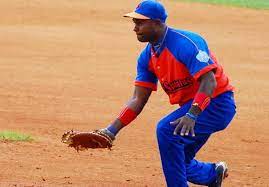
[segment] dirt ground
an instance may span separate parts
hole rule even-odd
[[[136,73],[136,58],[144,45],[136,41],[131,21],[121,17],[125,13],[131,11],[139,1],[123,0],[107,1],[87,0],[59,0],[55,1],[49,0],[0,0],[0,130],[12,130],[33,135],[36,141],[25,143],[0,143],[0,186],[147,186],[154,187],[165,186],[157,145],[155,133],[155,125],[162,116],[171,112],[177,107],[169,105],[167,97],[159,86],[158,92],[154,93],[144,111],[134,122],[120,133],[112,151],[102,150],[90,150],[78,153],[59,142],[63,132],[70,129],[89,130],[106,127],[117,115],[132,94],[134,80]],[[203,35],[230,77],[236,89],[237,115],[229,128],[222,132],[215,134],[198,154],[197,158],[206,161],[215,162],[221,160],[226,160],[230,167],[230,175],[223,186],[255,186],[260,187],[269,186],[269,128],[268,124],[269,116],[269,79],[268,52],[269,12],[236,8],[219,7],[213,5],[193,4],[164,0],[169,14],[168,25],[178,28],[192,30]]]

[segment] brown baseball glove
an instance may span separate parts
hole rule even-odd
[[[67,144],[70,147],[72,147],[79,151],[85,150],[91,148],[91,149],[102,148],[107,148],[111,150],[112,144],[115,137],[111,132],[106,129],[99,129],[101,130],[96,130],[88,132],[84,132],[74,131],[73,130],[65,132],[62,137],[62,142]]]

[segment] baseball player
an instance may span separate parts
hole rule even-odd
[[[147,42],[146,46],[139,56],[137,63],[137,74],[134,85],[135,86],[133,95],[116,120],[105,129],[110,135],[115,136],[124,127],[133,121],[141,112],[148,100],[152,92],[157,90],[157,83],[158,81],[169,97],[170,103],[181,106],[179,108],[161,119],[157,125],[157,137],[162,165],[163,170],[168,187],[184,187],[188,186],[187,181],[196,184],[213,187],[217,187],[221,186],[223,179],[228,175],[226,162],[210,163],[201,162],[195,159],[195,155],[206,142],[212,133],[225,129],[233,118],[236,112],[236,108],[233,95],[233,86],[229,83],[229,79],[224,73],[206,42],[201,36],[193,32],[181,30],[169,27],[166,24],[167,13],[164,7],[160,2],[153,0],[145,0],[140,3],[133,12],[123,15],[132,19],[134,26],[134,31],[139,42]]]

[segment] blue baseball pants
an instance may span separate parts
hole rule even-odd
[[[185,115],[191,107],[192,101],[190,101],[181,107],[159,121],[157,128],[157,137],[164,175],[165,175],[166,181],[168,187],[188,187],[187,181],[196,184],[203,185],[207,185],[216,179],[215,164],[202,162],[194,159],[195,155],[206,142],[212,133],[225,129],[233,118],[236,112],[236,108],[233,96],[233,92],[228,91],[212,99],[209,105],[198,117],[194,128],[196,137],[188,136],[172,135],[175,128],[169,123]]]

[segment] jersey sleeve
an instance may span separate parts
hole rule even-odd
[[[217,65],[211,57],[210,54],[208,47],[205,41],[203,40],[195,43],[192,41],[188,42],[184,47],[185,48],[183,53],[180,54],[182,60],[188,69],[191,75],[197,80],[202,75],[208,72],[217,68]],[[179,50],[182,51],[183,51],[183,50]]]
[[[157,89],[157,81],[158,81],[156,76],[150,69],[149,62],[150,64],[150,53],[149,55],[146,48],[140,55],[137,62],[137,75],[135,80],[135,84],[136,86],[140,86],[152,89],[154,91],[158,90]]]

